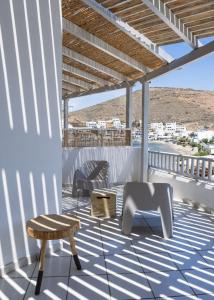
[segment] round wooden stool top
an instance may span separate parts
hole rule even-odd
[[[80,227],[80,220],[74,216],[70,214],[65,214],[59,215],[55,214],[51,214],[49,215],[41,215],[35,218],[31,219],[27,221],[26,226],[27,232],[30,237],[43,240],[50,240],[61,239],[67,237],[71,234],[71,230],[73,232],[79,229]]]

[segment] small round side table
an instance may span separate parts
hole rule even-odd
[[[31,219],[27,221],[26,226],[27,233],[30,237],[41,240],[41,246],[39,262],[39,269],[35,291],[35,295],[39,295],[40,291],[44,269],[44,262],[46,245],[48,240],[53,240],[65,238],[69,238],[71,250],[73,257],[75,263],[78,270],[80,270],[81,266],[76,249],[74,237],[74,233],[80,228],[80,220],[74,216],[70,214],[56,215],[58,214],[52,214],[48,215],[41,215],[35,218]]]

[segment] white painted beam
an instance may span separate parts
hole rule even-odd
[[[194,50],[187,54],[182,57],[175,60],[169,64],[161,67],[147,74],[140,79],[137,80],[144,82],[149,81],[155,78],[159,77],[179,68],[180,68],[185,65],[201,58],[214,52],[214,41],[213,41],[209,43],[208,44]]]
[[[130,128],[132,127],[133,111],[132,112],[133,105],[132,90],[132,86],[128,84],[127,83],[126,92],[126,128]]]
[[[149,95],[149,82],[145,82],[143,83],[142,84],[142,132],[141,151],[141,172],[140,181],[143,182],[147,182],[148,180],[148,123],[149,117],[148,119],[149,113],[149,100],[150,102]]]
[[[63,74],[62,77],[62,81],[69,83],[73,85],[78,86],[85,90],[89,90],[97,87],[96,86],[96,85],[89,83],[73,77],[68,76],[68,75]]]
[[[180,68],[185,65],[201,58],[214,52],[214,40],[206,45],[196,49],[180,58],[175,60],[169,64],[151,72],[140,78],[136,80],[129,81],[128,83],[132,85],[138,81],[143,82],[149,81],[155,78],[159,77],[179,68]],[[76,97],[89,95],[118,89],[126,88],[127,84],[127,82],[124,82],[110,86],[98,88],[93,89],[93,90],[81,92],[79,93],[73,93],[70,95],[65,96],[68,98],[72,96],[72,97]]]
[[[68,105],[69,99],[64,99],[64,130],[68,129]]]
[[[164,4],[161,0],[142,0],[143,3],[156,15],[169,27],[183,40],[191,47],[193,48],[193,49],[198,47],[198,44],[196,39],[188,28],[167,6],[168,5]]]
[[[69,33],[78,38],[98,49],[111,56],[132,68],[144,73],[151,71],[151,69],[146,67],[142,64],[131,57],[110,45],[104,41],[93,35],[75,24],[64,18],[63,19],[63,30]]]
[[[69,95],[67,95],[67,98],[72,97],[72,98],[85,96],[93,94],[96,94],[109,91],[120,89],[126,88],[127,84],[127,82],[121,82],[123,83],[116,84],[109,86],[102,87],[96,88],[92,90],[74,93],[72,93]],[[137,81],[134,80],[129,82],[131,83],[129,84],[133,84]]]
[[[93,69],[99,72],[116,79],[120,81],[126,81],[127,79],[124,75],[116,71],[97,62],[68,48],[67,47],[63,47],[62,52],[63,55],[75,61]]]
[[[127,23],[125,22],[116,15],[106,8],[101,4],[94,0],[82,0],[85,4],[104,17],[104,18],[110,22],[121,31],[123,32],[140,45],[145,48],[151,52],[160,59],[167,62],[171,62],[173,60],[172,58],[166,51],[159,47],[144,35],[138,31],[136,30]],[[121,4],[123,3],[118,3]]]
[[[70,92],[74,93],[75,92],[79,92],[80,93],[81,92],[81,88],[70,84],[71,83],[66,82],[62,82],[62,88]]]
[[[110,82],[98,77],[91,74],[87,72],[81,70],[77,68],[64,63],[63,62],[62,68],[63,66],[63,71],[67,72],[80,77],[89,81],[91,81],[100,86],[110,85]]]

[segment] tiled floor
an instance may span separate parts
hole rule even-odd
[[[180,300],[197,299],[209,300],[214,299],[214,217],[202,211],[193,210],[189,205],[174,201],[174,208],[175,219],[174,224],[174,237],[166,241],[162,237],[160,218],[156,212],[141,212],[137,213],[134,224],[133,233],[129,236],[124,236],[121,232],[119,218],[102,220],[90,217],[90,204],[88,198],[72,199],[69,189],[63,191],[63,211],[72,212],[80,218],[82,227],[76,236],[78,252],[83,269],[78,272],[71,257],[68,242],[64,241],[62,250],[47,258],[41,292],[40,296],[34,296],[34,291],[38,264],[35,263],[19,271],[11,273],[4,279],[0,279],[0,299],[4,300],[9,299],[55,299],[84,300],[89,299],[93,300],[100,299],[163,299],[167,300],[174,299]],[[117,215],[121,215],[122,187],[116,187],[117,193]]]

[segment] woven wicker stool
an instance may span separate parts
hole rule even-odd
[[[41,215],[33,219],[28,220],[26,224],[27,233],[30,237],[41,240],[41,247],[39,263],[39,269],[35,291],[35,295],[39,295],[42,281],[43,273],[44,269],[45,247],[46,249],[47,240],[53,240],[65,238],[69,238],[71,250],[77,269],[80,270],[82,265],[80,264],[75,245],[74,234],[80,227],[80,221],[76,217],[69,214],[60,215],[52,214],[50,215]]]
[[[115,217],[116,215],[116,192],[115,192],[111,190],[100,190],[96,189],[92,191],[91,196],[91,215],[97,217],[105,217],[103,218]]]

